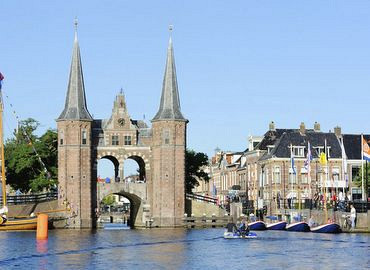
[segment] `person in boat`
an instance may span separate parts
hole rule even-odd
[[[238,230],[241,235],[247,235],[249,232],[249,228],[248,223],[247,223],[245,218],[243,218],[239,226],[239,229]]]
[[[227,232],[232,233],[234,233],[238,231],[238,230],[235,223],[233,222],[231,218],[230,219],[227,225],[226,226]]]

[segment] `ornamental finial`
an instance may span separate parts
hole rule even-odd
[[[76,16],[74,20],[75,31],[77,31],[78,25],[78,20]]]

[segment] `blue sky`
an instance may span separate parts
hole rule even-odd
[[[77,15],[79,22],[79,38],[82,57],[88,108],[95,118],[109,118],[115,95],[122,86],[126,95],[128,110],[133,118],[150,120],[158,110],[168,41],[168,24],[174,24],[173,36],[181,104],[184,115],[190,120],[188,128],[188,147],[211,155],[216,147],[226,150],[240,151],[246,148],[248,134],[261,135],[268,129],[268,123],[272,120],[281,128],[297,128],[302,121],[310,128],[316,120],[320,122],[322,130],[332,130],[338,124],[345,133],[370,133],[369,109],[370,99],[370,1],[189,1],[15,1],[1,2],[0,70],[5,76],[3,91],[10,97],[5,102],[11,102],[21,118],[33,117],[41,122],[40,133],[56,126],[55,120],[63,109],[67,85],[73,42],[73,20]],[[6,117],[5,130],[8,137],[15,126],[15,119],[8,113]]]

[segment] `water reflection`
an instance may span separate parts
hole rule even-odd
[[[352,234],[328,235],[322,234],[266,231],[258,233],[258,238],[249,240],[226,240],[222,238],[223,229],[201,229],[197,230],[171,229],[153,229],[151,230],[130,230],[114,231],[100,230],[92,232],[88,230],[56,230],[50,231],[48,240],[43,242],[36,241],[34,233],[19,232],[15,233],[0,233],[0,269],[116,269],[120,268],[131,269],[212,269],[232,268],[237,269],[245,268],[272,269],[340,269],[351,268],[354,264],[359,269],[366,269],[368,265],[369,235]]]
[[[47,254],[48,252],[48,241],[47,239],[45,240],[36,240],[36,249],[39,254]],[[38,269],[42,270],[46,270],[47,268],[48,261],[46,255],[45,257],[41,257],[39,261],[39,265]]]

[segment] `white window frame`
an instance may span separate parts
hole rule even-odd
[[[273,176],[272,180],[274,184],[277,183],[275,184],[280,184],[281,182],[281,173],[280,166],[274,166],[273,171]]]

